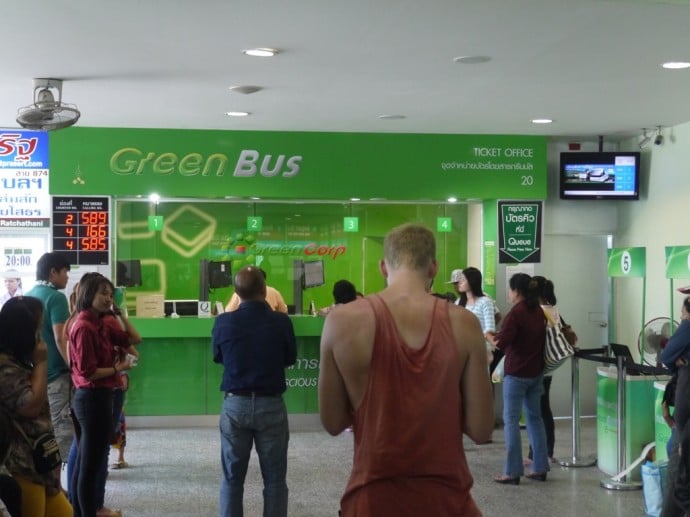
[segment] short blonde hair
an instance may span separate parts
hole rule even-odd
[[[388,232],[384,239],[384,259],[389,268],[396,269],[402,266],[409,267],[416,270],[420,270],[429,266],[435,258],[436,252],[436,244],[434,234],[427,228],[421,225],[407,223],[394,228]]]

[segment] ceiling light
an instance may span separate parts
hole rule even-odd
[[[404,115],[396,114],[382,114],[384,115],[379,115],[378,118],[382,120],[395,120],[404,119],[405,117]]]
[[[660,65],[664,68],[667,69],[681,69],[690,68],[690,62],[667,62]]]
[[[530,121],[534,124],[549,124],[553,122],[553,120],[552,119],[544,118],[535,118],[537,119],[533,119]]]
[[[447,200],[448,203],[456,203],[458,201],[456,197],[449,197]]]
[[[252,200],[258,200],[262,199],[259,197],[253,196],[249,198]]]
[[[149,196],[149,201],[155,204],[158,204],[160,200],[160,195],[156,193],[151,193]]]
[[[228,111],[230,112],[226,112],[227,117],[228,116],[235,117],[244,117],[249,115],[249,112],[241,111]]]
[[[487,62],[492,59],[488,56],[484,56],[479,55],[475,56],[460,56],[453,58],[453,62],[461,64],[482,64]]]
[[[230,90],[237,93],[246,94],[250,94],[255,93],[263,89],[262,87],[254,85],[242,85],[240,86],[233,86],[229,87]]]
[[[353,197],[349,199],[354,202],[359,201],[360,201],[360,198],[356,197]]]
[[[651,141],[651,137],[647,134],[647,129],[643,127],[643,134],[641,139],[639,142],[639,149],[643,149],[648,146]]]
[[[272,57],[279,53],[279,50],[271,48],[255,48],[249,49],[242,50],[242,53],[249,56],[256,57]]]

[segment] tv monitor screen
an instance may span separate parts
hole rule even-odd
[[[640,152],[563,152],[560,157],[560,199],[596,199],[639,200]]]
[[[304,275],[303,279],[305,288],[320,286],[325,284],[324,268],[324,264],[323,260],[304,262],[303,266],[304,270]]]
[[[228,287],[232,285],[231,262],[229,261],[208,261],[208,274],[209,288],[213,289],[218,288]]]
[[[140,260],[119,260],[116,264],[116,285],[123,287],[134,287],[142,285],[141,268],[141,264]]]
[[[170,316],[175,313],[178,316],[198,316],[198,308],[199,302],[196,300],[164,300],[164,310],[165,316]]]

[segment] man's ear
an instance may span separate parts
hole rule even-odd
[[[383,277],[387,279],[388,275],[387,266],[386,268],[385,260],[380,260],[379,265],[379,269]]]
[[[438,271],[439,266],[437,260],[433,259],[429,267],[429,275],[432,280],[432,282],[435,277]]]

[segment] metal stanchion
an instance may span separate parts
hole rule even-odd
[[[572,457],[565,459],[559,459],[558,464],[564,467],[589,467],[595,465],[597,461],[596,456],[580,457],[580,405],[579,382],[579,359],[576,354],[571,357],[571,409],[572,421],[571,425],[572,429]]]
[[[617,443],[618,455],[617,459],[618,473],[623,472],[626,467],[626,430],[625,426],[626,410],[626,395],[625,390],[626,364],[623,356],[617,357],[617,402],[618,406],[617,411],[617,422],[618,428]],[[610,490],[638,490],[642,488],[642,483],[629,480],[629,475],[627,474],[621,477],[617,476],[601,480],[600,487]]]

